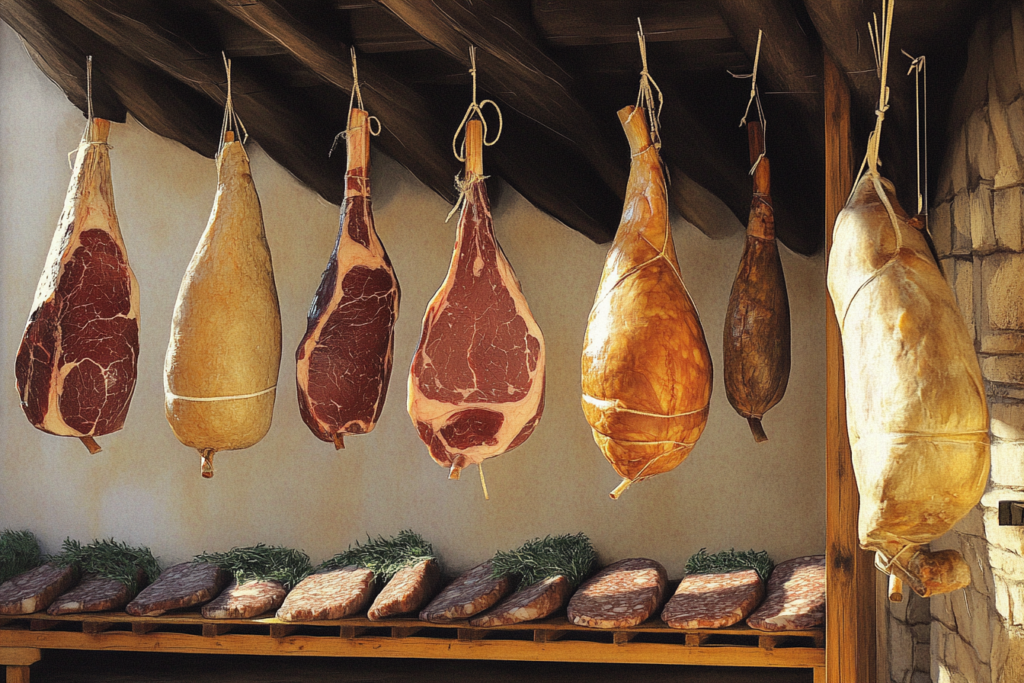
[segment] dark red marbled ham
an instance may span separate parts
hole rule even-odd
[[[313,300],[307,319],[307,329],[296,351],[297,387],[301,415],[310,430],[319,438],[342,448],[345,434],[362,434],[372,430],[383,409],[392,370],[394,328],[398,314],[400,289],[389,258],[375,231],[369,193],[369,137],[365,112],[353,109],[348,138],[348,176],[338,239]]]

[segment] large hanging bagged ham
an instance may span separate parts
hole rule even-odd
[[[643,107],[629,106],[617,112],[630,145],[632,160],[622,219],[609,254],[587,326],[582,363],[583,410],[599,447],[623,481],[610,495],[615,499],[631,484],[674,469],[691,452],[706,424],[712,387],[712,364],[700,319],[684,285],[674,247],[669,220],[666,183],[657,148],[653,143]]]
[[[516,275],[495,239],[482,166],[482,123],[476,119],[466,123],[466,170],[462,185],[465,200],[458,226],[455,249],[446,278],[430,302],[424,316],[421,338],[413,360],[409,378],[408,411],[434,461],[449,469],[449,478],[458,479],[461,468],[504,453],[522,444],[533,431],[543,412],[545,359],[544,340],[528,306]]]
[[[213,477],[212,457],[216,451],[248,448],[262,439],[269,429],[273,413],[281,351],[281,318],[269,247],[265,235],[261,209],[244,147],[229,129],[217,159],[218,187],[211,216],[184,276],[175,306],[164,370],[165,414],[177,438],[184,444],[201,451],[203,477]],[[228,95],[228,119],[234,120]]]
[[[305,423],[317,437],[343,448],[345,434],[367,434],[374,428],[383,408],[392,369],[394,329],[399,309],[400,289],[387,254],[375,231],[370,201],[369,168],[370,128],[368,112],[352,108],[347,129],[348,163],[346,193],[338,239],[309,311],[307,329],[296,352],[296,374],[300,411]]]
[[[36,428],[56,435],[77,437],[94,453],[101,449],[93,438],[122,429],[136,383],[139,346],[139,286],[129,265],[115,210],[108,144],[109,121],[90,117],[80,144],[64,208],[48,254],[16,361],[17,388],[25,414]]]
[[[983,380],[969,332],[950,288],[939,269],[920,230],[912,226],[898,202],[893,185],[877,172],[881,115],[869,145],[867,167],[837,219],[828,267],[828,285],[842,336],[845,370],[848,432],[860,498],[859,531],[861,546],[876,552],[876,566],[891,575],[891,595],[897,595],[904,580],[922,597],[958,589],[970,583],[970,569],[958,551],[930,551],[927,544],[948,531],[981,500],[989,472],[988,415]],[[883,70],[881,112],[886,108],[885,74]]]
[[[787,387],[790,369],[790,314],[785,280],[775,236],[773,207],[771,202],[769,160],[765,155],[762,125],[757,121],[747,123],[751,162],[756,164],[753,176],[754,191],[743,253],[728,304],[724,335],[724,379],[728,399],[735,410],[747,420],[756,441],[761,442],[768,440],[760,421],[764,414],[781,400]]]

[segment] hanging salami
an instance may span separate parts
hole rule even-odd
[[[233,130],[227,130],[217,159],[218,185],[211,216],[184,276],[175,306],[164,369],[165,414],[178,440],[200,451],[203,477],[213,477],[212,457],[216,451],[248,448],[262,439],[269,429],[273,413],[281,351],[281,319],[270,251],[266,238],[261,208],[242,141],[236,140]],[[228,126],[236,125],[229,91],[226,119]]]

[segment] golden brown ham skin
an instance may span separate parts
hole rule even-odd
[[[922,596],[955,590],[969,582],[970,571],[956,551],[929,552],[925,545],[943,534],[979,502],[986,485],[989,468],[988,414],[981,372],[967,327],[946,281],[932,257],[924,236],[908,223],[909,218],[897,202],[892,184],[871,171],[862,176],[836,223],[827,280],[842,335],[844,353],[848,428],[860,498],[859,529],[861,546],[875,552],[878,567],[905,581]]]
[[[657,150],[652,144],[642,108],[627,107],[618,113],[631,147],[632,162],[622,219],[608,257],[588,323],[582,360],[582,406],[595,438],[605,457],[624,481],[611,497],[616,498],[630,484],[673,469],[690,453],[706,424],[712,387],[712,363],[699,316],[684,286],[674,248],[668,214],[666,184]]]
[[[761,157],[754,173],[754,190],[743,253],[728,303],[723,346],[725,387],[730,403],[739,414],[747,419],[756,442],[768,440],[760,421],[764,414],[781,400],[787,388],[791,364],[790,315],[787,290],[775,235],[774,216],[770,191],[770,166],[768,157]],[[759,122],[750,122],[748,126],[752,164],[758,159],[763,149],[763,138]]]

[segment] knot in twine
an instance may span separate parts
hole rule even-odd
[[[754,62],[751,74],[736,74],[727,70],[732,77],[742,79],[751,78],[751,86],[749,98],[743,116],[740,121],[739,128],[746,126],[751,105],[756,102],[758,117],[762,130],[762,150],[747,174],[753,175],[762,160],[766,155],[767,133],[767,125],[759,95],[759,91],[757,87],[757,75],[759,64],[759,58],[763,35],[763,31],[759,29]]]
[[[352,109],[356,103],[359,109],[365,111],[360,86],[358,72],[356,53],[355,48],[351,46],[350,51],[352,66],[353,85],[348,110],[346,117],[346,129],[340,132],[335,136],[328,154],[330,158],[341,139],[347,139],[350,131],[359,130],[363,126],[358,126],[354,128],[349,128]],[[369,116],[367,120],[371,136],[378,136],[382,131],[382,125],[379,119],[375,116]],[[373,126],[376,121],[377,127],[375,132]],[[355,177],[346,175],[346,177]]]
[[[663,105],[663,95],[660,88],[649,72],[647,57],[646,40],[643,30],[641,21],[638,16],[638,38],[642,63],[638,96],[635,106],[639,107],[643,106],[646,110],[648,115],[650,134],[652,144],[657,150],[661,150],[660,127],[660,117]],[[654,96],[655,89],[658,96],[658,104],[655,109]]]

